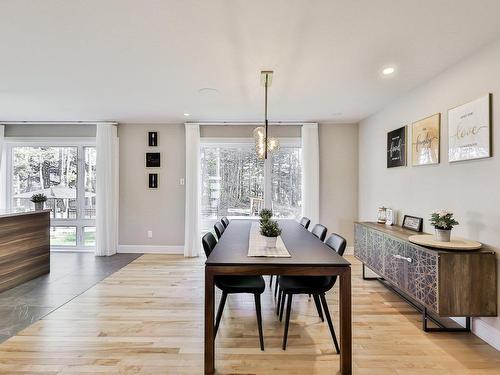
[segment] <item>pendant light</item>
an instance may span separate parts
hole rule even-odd
[[[256,152],[259,159],[267,159],[269,153],[279,150],[279,140],[275,138],[268,137],[269,132],[268,131],[269,124],[268,123],[267,113],[268,105],[267,101],[268,97],[268,89],[272,83],[273,71],[261,71],[261,83],[265,89],[265,121],[264,126],[260,126],[254,129],[253,134],[254,135]]]

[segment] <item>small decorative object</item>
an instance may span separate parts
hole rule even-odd
[[[261,219],[260,230],[261,235],[265,237],[266,243],[266,248],[275,248],[276,246],[277,237],[281,234],[281,230],[277,221],[269,219],[262,222]]]
[[[148,132],[148,146],[150,147],[154,147],[158,146],[158,132],[154,131],[150,132]]]
[[[448,111],[448,126],[449,148],[448,153],[450,162],[484,158],[491,156],[491,93],[482,97],[470,102],[454,108]]]
[[[397,167],[402,166],[406,166],[406,141],[407,125],[398,129],[392,131],[387,134],[387,168]]]
[[[439,164],[440,136],[440,113],[439,113],[418,121],[412,124],[412,165],[414,166],[434,164]]]
[[[43,210],[44,208],[44,202],[48,201],[47,200],[47,198],[45,194],[41,193],[39,194],[33,194],[30,200],[35,204],[35,210],[38,211]]]
[[[381,224],[385,224],[386,222],[386,208],[384,207],[379,207],[378,212],[377,218],[377,222]]]
[[[421,232],[422,230],[423,222],[423,218],[416,217],[408,215],[405,215],[403,220],[402,227],[416,232]]]
[[[158,187],[158,173],[150,173],[149,176],[149,188],[153,189],[157,189]]]
[[[390,208],[387,208],[386,211],[386,220],[385,224],[389,226],[393,226],[397,219],[396,215],[396,211]]]
[[[436,239],[437,241],[446,242],[450,242],[451,236],[451,231],[453,227],[459,224],[453,217],[453,213],[445,210],[438,210],[431,213],[430,223],[434,226]]]
[[[146,153],[146,167],[149,168],[156,168],[160,167],[160,153],[158,152],[150,152]]]

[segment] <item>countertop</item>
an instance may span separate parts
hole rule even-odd
[[[27,215],[47,213],[50,212],[50,209],[43,209],[45,210],[34,211],[36,210],[22,212],[5,210],[0,210],[0,219],[2,218],[6,218],[10,217]]]

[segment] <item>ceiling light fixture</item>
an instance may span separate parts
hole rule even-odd
[[[387,76],[391,75],[395,73],[396,69],[394,66],[389,66],[384,68],[383,67],[382,74],[385,76]]]
[[[272,83],[273,71],[261,71],[261,83],[265,89],[265,121],[264,126],[260,126],[254,129],[253,134],[254,135],[256,152],[259,159],[267,159],[269,153],[279,150],[280,145],[278,139],[268,137],[269,132],[268,131],[269,124],[267,115],[268,103],[268,89]]]
[[[185,117],[189,117],[191,115],[189,113],[185,113],[183,114]]]

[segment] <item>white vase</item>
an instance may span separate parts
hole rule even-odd
[[[265,237],[266,245],[267,248],[275,248],[276,246],[277,237]]]
[[[441,229],[435,228],[435,236],[437,241],[442,242],[450,242],[451,238],[451,229]]]
[[[36,211],[40,211],[44,209],[44,202],[35,202],[35,209]]]

